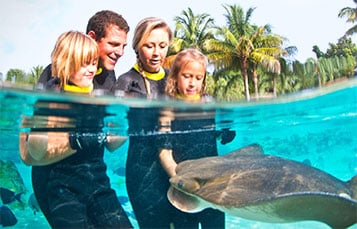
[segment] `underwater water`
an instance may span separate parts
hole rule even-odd
[[[26,204],[32,192],[31,177],[31,167],[24,165],[19,157],[18,142],[18,134],[20,130],[26,131],[26,126],[21,126],[22,120],[33,115],[34,105],[38,99],[44,99],[52,101],[69,101],[74,102],[105,105],[108,112],[115,115],[106,117],[104,126],[107,131],[126,136],[128,127],[127,113],[130,108],[135,107],[150,110],[154,108],[174,108],[181,111],[180,115],[189,120],[205,113],[213,113],[215,121],[214,129],[229,129],[235,131],[236,135],[232,142],[225,144],[217,143],[219,155],[224,155],[234,150],[256,142],[262,146],[265,154],[269,154],[305,163],[322,170],[346,182],[357,174],[357,80],[353,79],[327,88],[308,90],[291,95],[271,100],[264,100],[248,102],[222,103],[212,103],[201,105],[194,104],[176,103],[165,101],[152,101],[106,97],[97,97],[93,98],[81,97],[74,98],[66,95],[48,94],[4,87],[0,91],[0,128],[1,132],[0,141],[0,161],[14,161],[27,191],[21,196]],[[124,171],[128,147],[128,141],[113,153],[105,152],[105,158],[111,183],[117,194],[133,225],[137,226],[126,192]],[[309,221],[279,224],[273,224],[254,221],[226,214],[226,228],[329,228],[326,224],[314,221]],[[19,208],[13,204],[9,204],[19,222],[10,228],[50,228],[41,212],[36,212],[27,204]],[[154,132],[139,132],[133,134],[158,134]],[[200,129],[192,129],[186,131],[200,131]],[[349,228],[357,228],[355,224]],[[143,120],[138,120],[139,125]]]

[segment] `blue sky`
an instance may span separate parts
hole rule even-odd
[[[352,0],[335,0],[331,1],[321,0],[301,0],[297,1],[287,0],[248,0],[242,1],[220,0],[152,0],[148,1],[136,0],[125,1],[113,0],[75,0],[10,0],[2,3],[0,10],[0,71],[5,75],[10,68],[19,68],[29,73],[34,66],[40,65],[45,66],[50,62],[50,54],[58,36],[63,32],[69,30],[79,30],[84,32],[88,20],[95,12],[105,9],[111,9],[123,15],[131,27],[128,38],[128,45],[125,50],[125,54],[119,61],[116,68],[117,75],[127,71],[135,61],[135,56],[131,46],[131,40],[136,23],[143,18],[149,16],[155,16],[160,17],[167,21],[174,31],[173,17],[181,15],[182,11],[190,7],[195,14],[202,13],[208,13],[214,18],[217,25],[224,25],[225,21],[223,4],[239,4],[246,12],[249,7],[256,7],[251,19],[251,22],[260,26],[268,23],[274,28],[272,32],[286,37],[289,41],[288,45],[292,45],[298,47],[298,54],[294,57],[304,63],[308,57],[316,57],[311,50],[313,45],[317,45],[325,52],[330,42],[335,43],[351,25],[346,23],[344,19],[337,17],[339,10],[347,6],[356,7]],[[357,42],[356,34],[352,41]]]

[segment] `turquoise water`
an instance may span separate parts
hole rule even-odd
[[[236,131],[236,138],[227,145],[218,144],[219,155],[224,155],[236,149],[252,143],[257,143],[261,144],[266,154],[270,154],[302,162],[307,161],[314,167],[318,168],[344,181],[348,180],[357,173],[357,80],[355,79],[326,88],[310,90],[272,100],[251,102],[223,103],[211,103],[200,106],[181,103],[172,103],[161,101],[152,101],[104,97],[96,98],[78,97],[74,98],[62,95],[46,94],[3,87],[0,91],[0,107],[1,111],[0,124],[1,135],[0,140],[0,159],[4,161],[9,160],[13,161],[17,166],[28,192],[22,197],[26,200],[32,192],[30,177],[30,168],[22,163],[18,154],[18,133],[22,117],[33,115],[33,105],[37,99],[42,98],[56,100],[69,100],[79,102],[109,104],[107,110],[117,115],[106,118],[107,129],[121,135],[125,135],[128,127],[126,117],[126,113],[130,107],[140,107],[149,109],[153,107],[173,107],[184,110],[188,120],[193,114],[190,109],[200,109],[215,112],[216,129],[229,128]],[[131,208],[130,203],[126,201],[125,178],[122,174],[124,168],[128,144],[127,143],[113,153],[106,152],[105,157],[112,186],[123,201],[123,205],[134,225],[136,224]],[[227,228],[330,228],[321,222],[300,222],[285,224],[270,224],[246,220],[238,217],[226,215]],[[19,221],[13,228],[49,228],[41,213],[34,214],[30,207],[23,209],[12,209]],[[357,228],[356,224],[350,228]]]

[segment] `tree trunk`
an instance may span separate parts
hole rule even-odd
[[[245,96],[247,101],[250,101],[249,85],[248,80],[248,75],[247,71],[248,67],[248,61],[243,59],[241,62],[241,72],[243,76],[244,80],[244,84]]]
[[[277,97],[277,93],[276,82],[276,78],[274,73],[273,78],[273,96],[276,97]]]
[[[259,100],[257,99],[259,99],[258,84],[258,76],[257,71],[254,67],[253,74],[254,89],[255,93],[255,99]]]

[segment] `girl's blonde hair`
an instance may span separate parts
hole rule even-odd
[[[136,53],[140,50],[139,49],[147,39],[152,31],[156,29],[162,28],[166,30],[168,34],[169,38],[169,42],[170,44],[173,38],[173,34],[170,28],[167,23],[163,20],[159,18],[155,17],[148,17],[143,19],[137,24],[137,25],[135,29],[133,38],[132,45],[133,48]]]
[[[177,82],[178,75],[181,69],[182,68],[190,62],[197,62],[203,65],[206,70],[208,64],[208,60],[206,56],[200,51],[197,49],[192,48],[188,48],[188,49],[183,50],[177,54],[174,60],[167,79],[165,90],[166,94],[170,96],[171,97],[175,97],[179,94]],[[206,71],[205,74],[203,81],[202,87],[200,93],[201,96],[205,95],[205,91]]]
[[[57,41],[51,55],[52,65],[51,70],[54,77],[59,77],[60,81],[60,86],[61,88],[68,83],[70,77],[77,73],[81,67],[90,64],[94,61],[98,61],[99,52],[97,44],[92,38],[85,34],[81,32],[77,31],[69,31],[61,34],[57,40]]]

